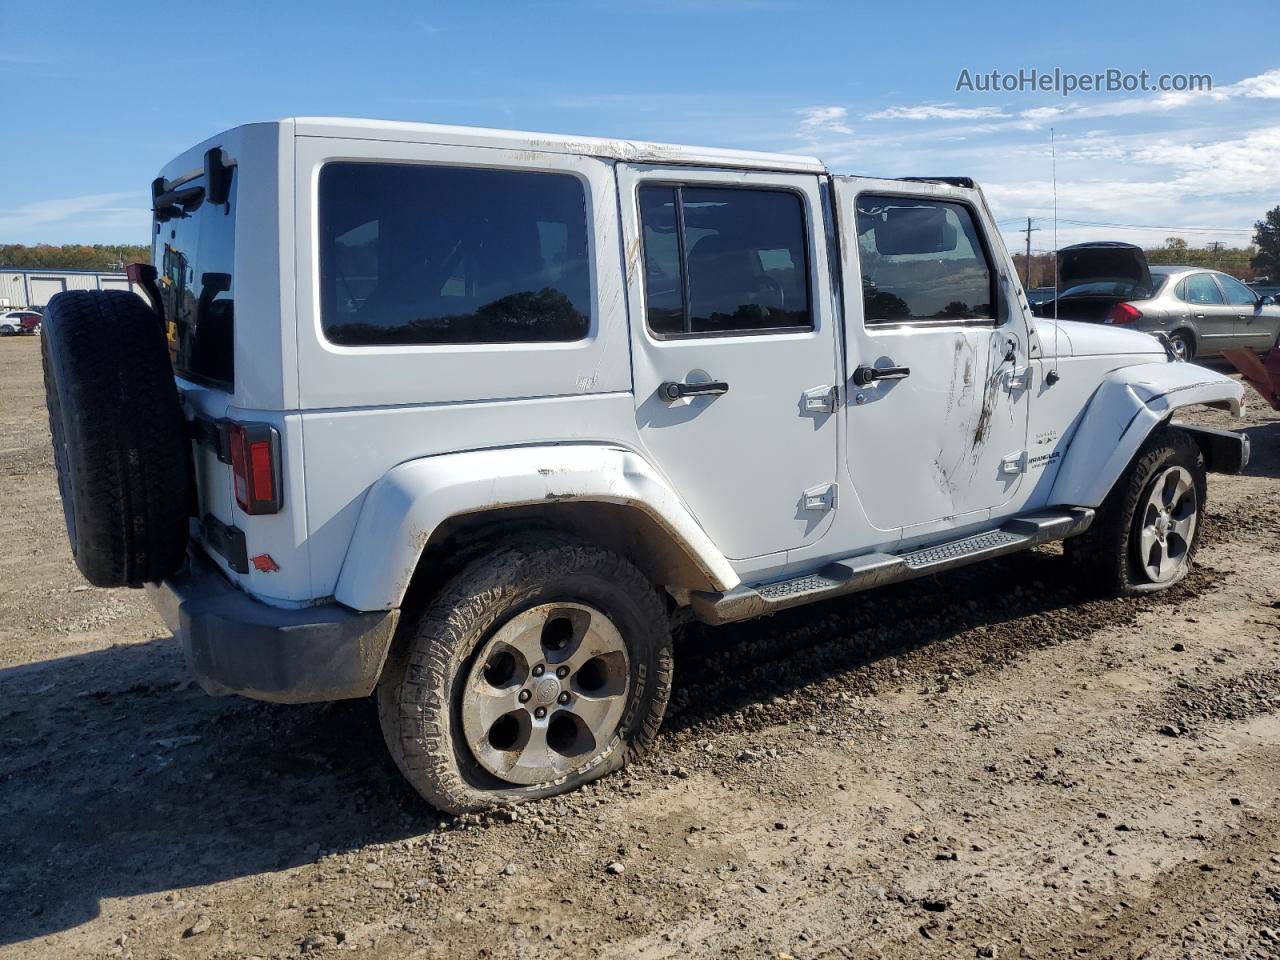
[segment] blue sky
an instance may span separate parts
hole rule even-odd
[[[289,115],[347,115],[494,126],[817,154],[836,172],[889,176],[967,174],[982,181],[1012,244],[1022,245],[1015,218],[1051,214],[1049,126],[1057,131],[1059,216],[1082,221],[1156,226],[1148,231],[1060,224],[1060,243],[1105,237],[1157,243],[1168,235],[1244,246],[1252,223],[1280,201],[1280,37],[1274,2],[1222,4],[879,4],[736,0],[414,3],[361,2],[148,4],[0,0],[0,57],[6,137],[0,149],[0,242],[145,242],[148,236],[147,186],[159,167],[179,151],[228,126]],[[974,72],[1058,69],[1084,74],[1110,69],[1212,75],[1212,93],[980,93],[955,90],[962,67]],[[1052,247],[1048,220],[1032,238],[1035,248]]]

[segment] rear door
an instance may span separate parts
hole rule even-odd
[[[1028,463],[1025,448],[1030,394],[1029,331],[1020,309],[1000,306],[1012,299],[998,296],[1006,256],[978,192],[946,185],[835,177],[837,220],[840,225],[848,387],[846,452],[856,493],[872,524],[883,532],[901,528],[906,539],[938,529],[984,521],[1015,496]]]
[[[1211,274],[1203,272],[1190,275],[1179,284],[1178,294],[1188,305],[1191,318],[1197,330],[1199,340],[1197,354],[1209,354],[1236,345],[1236,308],[1227,305],[1221,290]]]
[[[620,164],[618,173],[628,278],[637,427],[644,448],[716,544],[732,560],[761,557],[814,543],[828,530],[836,507],[837,423],[832,391],[837,382],[837,345],[819,180],[812,176]]]

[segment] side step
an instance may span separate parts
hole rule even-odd
[[[1032,512],[1009,520],[997,529],[901,554],[869,553],[831,562],[819,570],[794,579],[754,586],[742,585],[725,593],[695,592],[690,596],[694,616],[706,623],[721,624],[760,616],[803,604],[859,592],[884,585],[930,575],[1083,533],[1094,520],[1095,510],[1081,507],[1061,510]]]

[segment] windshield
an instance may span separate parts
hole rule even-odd
[[[234,382],[233,332],[234,310],[233,287],[236,193],[235,167],[227,168],[230,179],[226,204],[203,203],[165,210],[165,216],[156,218],[153,254],[163,304],[171,359],[176,374],[231,390]]]

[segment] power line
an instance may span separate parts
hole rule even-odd
[[[1194,232],[1240,234],[1254,234],[1254,228],[1211,227],[1207,226],[1184,226],[1141,224],[1131,224],[1080,220],[1065,218],[1059,218],[1059,222],[1073,225],[1103,227],[1114,229],[1157,230],[1164,230],[1176,232]],[[1035,216],[1030,219],[1041,221],[1048,220],[1052,218],[1041,216]],[[1021,218],[1017,218],[1017,222],[1021,222]]]

